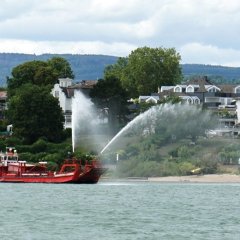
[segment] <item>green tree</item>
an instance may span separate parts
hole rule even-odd
[[[122,57],[118,58],[118,60],[116,64],[109,65],[105,68],[104,73],[104,78],[113,77],[121,79],[123,76],[123,75],[128,63],[128,58],[127,58]]]
[[[164,85],[174,85],[180,82],[182,78],[180,63],[181,58],[174,48],[156,48],[142,47],[144,48],[139,48],[131,52],[127,59],[120,58],[116,64],[107,68],[106,67],[105,75],[113,74],[118,77],[121,81],[124,88],[130,93],[132,97],[136,97],[140,95],[148,95],[152,93],[157,91],[158,87]]]
[[[23,85],[27,83],[31,83],[34,84],[34,81],[35,75],[39,68],[40,69],[44,68],[48,65],[45,62],[41,61],[30,61],[32,62],[27,62],[19,65],[12,69],[12,78],[8,78],[7,82],[8,84],[8,97],[10,97],[13,95],[14,95],[16,89]]]
[[[54,75],[58,78],[64,78],[68,77],[73,79],[74,77],[74,75],[70,65],[68,61],[65,59],[61,57],[54,57],[47,61],[47,63],[54,71]]]
[[[25,84],[29,83],[40,86],[49,86],[49,89],[57,82],[59,77],[68,77],[72,78],[74,77],[69,63],[63,58],[59,57],[54,57],[46,62],[44,61],[32,61],[26,62],[15,67],[12,71],[12,77],[7,79],[8,89],[8,95],[9,97],[13,96],[18,88]]]
[[[119,79],[112,75],[108,75],[105,79],[102,79],[98,81],[98,82],[90,92],[90,95],[92,99],[96,106],[100,109],[107,109],[108,111],[108,115],[107,113],[108,120],[112,129],[118,130],[118,128],[119,124],[124,123],[125,123],[126,119],[125,117],[127,110],[127,101],[128,97],[126,92],[122,87]]]
[[[14,129],[14,135],[19,137],[23,139],[26,143],[31,143],[42,137],[47,139],[47,140],[56,142],[61,140],[63,129],[63,123],[64,119],[62,113],[62,111],[58,103],[58,100],[51,95],[45,88],[30,84],[26,84],[19,88],[9,102],[8,116],[9,120],[13,125]]]

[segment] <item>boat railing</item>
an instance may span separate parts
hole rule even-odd
[[[81,166],[100,166],[100,162],[96,159],[89,160],[83,159],[85,160],[74,158],[69,158],[71,159],[66,159],[64,162],[64,164],[77,164]]]

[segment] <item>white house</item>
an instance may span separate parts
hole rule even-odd
[[[84,93],[84,94],[88,96],[89,92],[89,90],[98,82],[94,80],[83,80],[82,82],[75,84],[73,84],[73,80],[69,78],[59,78],[59,83],[55,84],[51,92],[54,97],[58,98],[60,107],[62,108],[65,120],[64,124],[64,128],[71,128],[72,120],[71,122],[72,110],[72,97],[74,97],[74,92],[76,91],[80,91]]]
[[[159,96],[139,96],[139,103],[144,102],[148,103],[152,103],[156,104],[159,100]]]
[[[72,79],[68,78],[60,78],[59,81],[59,83],[55,84],[53,89],[52,90],[52,95],[57,98],[58,98],[59,102],[59,103],[61,107],[64,112],[67,111],[71,111],[71,98],[73,95],[72,91],[69,91],[68,87],[72,86]]]
[[[71,128],[71,123],[72,105],[72,96],[74,95],[74,91],[73,89],[69,89],[70,86],[72,86],[72,79],[68,78],[60,78],[59,81],[59,83],[55,84],[51,92],[54,97],[58,98],[60,107],[62,108],[65,120],[64,124],[64,128]]]
[[[181,98],[185,102],[192,104],[198,104],[202,103],[209,108],[217,109],[233,107],[233,102],[235,97],[240,97],[240,85],[216,85],[211,83],[206,76],[202,78],[197,78],[185,83],[172,86],[162,86],[158,89],[158,93],[161,98],[168,96],[177,96]]]
[[[200,104],[200,99],[196,96],[179,96],[182,100],[182,102],[190,104],[196,105]]]
[[[183,100],[181,101],[191,104],[203,104],[204,107],[212,110],[219,115],[219,125],[217,131],[218,134],[229,134],[236,135],[240,136],[240,85],[227,84],[217,85],[212,83],[205,77],[200,77],[190,81],[180,84],[173,86],[162,86],[158,89],[158,93],[160,97],[160,99],[169,96],[177,96]]]

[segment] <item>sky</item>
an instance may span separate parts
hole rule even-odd
[[[174,48],[181,56],[181,63],[193,63],[240,67],[240,0],[234,0],[20,0],[0,0],[0,52],[37,54],[50,53],[93,54],[99,54],[126,57],[137,48],[146,46],[151,47]]]

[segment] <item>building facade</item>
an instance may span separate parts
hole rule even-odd
[[[92,80],[84,80],[79,83],[73,83],[73,80],[69,78],[59,78],[59,83],[55,84],[51,92],[54,97],[58,98],[60,107],[61,107],[63,112],[65,121],[64,122],[64,128],[71,128],[72,126],[72,98],[74,97],[74,93],[77,91],[81,91],[86,97],[88,97],[90,91],[97,82],[98,81]]]
[[[205,108],[216,112],[219,116],[219,132],[224,133],[233,133],[239,135],[240,131],[239,129],[240,123],[240,114],[236,114],[240,111],[240,85],[233,85],[229,84],[219,85],[212,84],[206,77],[202,77],[189,81],[185,83],[174,86],[161,86],[158,90],[158,94],[160,99],[165,98],[171,96],[177,96],[182,99],[182,102],[186,102],[190,104],[202,104],[203,108]]]

